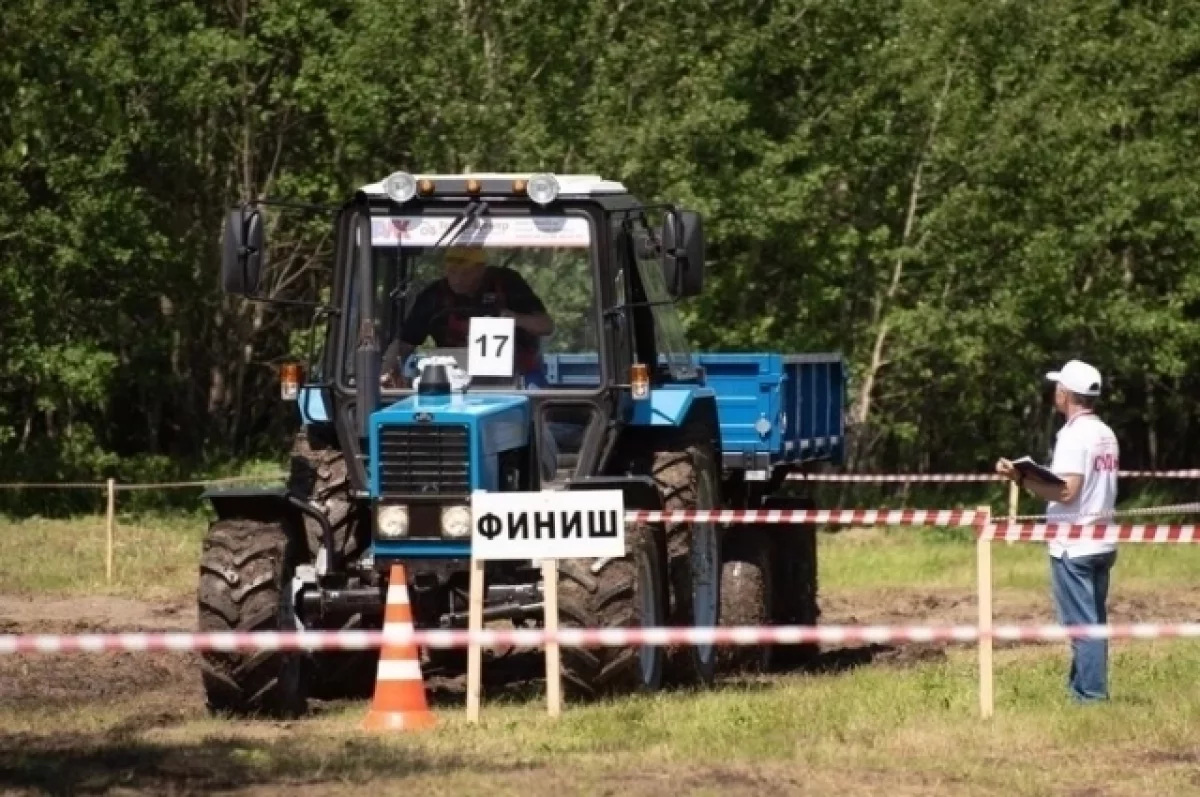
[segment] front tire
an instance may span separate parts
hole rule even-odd
[[[666,522],[666,537],[673,602],[670,619],[672,625],[714,629],[719,624],[721,601],[721,532],[716,522]],[[716,463],[711,444],[691,441],[679,449],[657,452],[654,458],[653,477],[662,499],[664,511],[716,509],[719,505]],[[712,644],[696,644],[673,648],[668,655],[671,670],[682,682],[705,686],[712,685],[717,669],[717,647]]]
[[[559,601],[559,623],[561,628],[623,628],[660,627],[665,624],[666,595],[665,572],[665,544],[650,526],[639,524],[628,526],[626,533],[627,556],[604,560],[561,560],[558,569]],[[589,699],[620,693],[657,691],[662,685],[665,658],[663,646],[585,647],[561,647],[561,669],[565,690],[569,696]]]
[[[209,632],[298,631],[290,595],[291,579],[300,554],[286,533],[282,521],[268,522],[234,519],[211,523],[202,548],[198,594],[200,631]],[[246,716],[293,717],[303,714],[307,707],[307,661],[303,651],[251,650],[238,652],[204,651],[201,655],[201,674],[210,712]]]

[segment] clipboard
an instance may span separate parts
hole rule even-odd
[[[1039,481],[1053,485],[1060,486],[1064,485],[1065,481],[1046,468],[1036,463],[1029,456],[1025,456],[1012,462],[1015,469],[1027,478],[1033,478]]]

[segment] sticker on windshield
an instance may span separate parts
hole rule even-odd
[[[489,247],[556,247],[587,248],[591,240],[589,223],[586,218],[559,216],[527,217],[495,217],[485,216],[457,226],[453,237],[442,241],[442,247],[454,245],[469,245]],[[436,245],[455,220],[454,216],[395,216],[372,219],[372,246],[430,247]]]

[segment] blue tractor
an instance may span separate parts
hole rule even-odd
[[[843,458],[844,362],[838,354],[695,353],[689,349],[675,303],[701,292],[706,258],[701,217],[671,205],[644,205],[618,182],[591,175],[517,174],[396,174],[359,190],[334,212],[331,299],[314,316],[324,341],[298,376],[290,369],[282,385],[302,418],[286,486],[214,490],[204,494],[216,513],[203,544],[198,592],[200,628],[205,631],[379,628],[392,564],[404,563],[417,628],[464,627],[466,619],[473,491],[621,490],[627,510],[803,508],[812,501],[784,490],[788,474]],[[557,575],[561,627],[594,627],[816,624],[816,542],[813,528],[675,522],[629,524],[623,558],[560,561]],[[212,651],[201,658],[209,709],[221,713],[291,715],[304,711],[309,698],[369,691],[379,652]],[[563,648],[562,674],[568,694],[581,698],[660,688],[667,682],[709,685],[721,672],[766,666],[784,650],[700,645]],[[253,205],[233,208],[226,218],[221,269],[223,291],[257,301],[266,252],[262,209]],[[541,569],[532,561],[488,562],[484,620],[538,625],[542,616]],[[505,361],[495,338],[490,361],[468,331],[475,318],[511,318],[515,337]],[[432,666],[465,661],[465,652],[429,650]],[[471,358],[507,366],[470,369]]]

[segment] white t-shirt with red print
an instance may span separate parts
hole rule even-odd
[[[1058,433],[1050,470],[1060,476],[1075,474],[1084,476],[1082,486],[1075,500],[1069,503],[1050,501],[1047,510],[1047,523],[1113,523],[1110,515],[1099,515],[1114,510],[1117,495],[1119,460],[1119,447],[1114,432],[1090,410],[1083,410],[1072,415]],[[1048,553],[1057,558],[1086,556],[1116,551],[1116,543],[1086,540],[1061,541],[1048,542]]]

